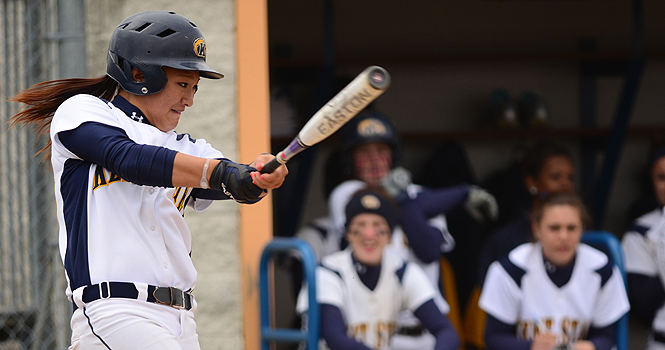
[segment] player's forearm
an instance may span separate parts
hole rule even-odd
[[[436,340],[435,350],[457,350],[460,346],[460,340],[459,335],[447,316],[443,315],[432,299],[431,299],[414,311],[414,315],[419,319],[422,324],[429,332],[435,336]]]
[[[428,219],[438,215],[447,213],[464,203],[469,193],[469,185],[461,185],[458,186],[440,189],[425,190],[421,192],[419,192],[415,199],[412,200],[421,210]]]
[[[400,205],[400,217],[399,222],[409,242],[409,246],[420,260],[426,263],[430,263],[438,260],[441,256],[441,246],[443,242],[442,232],[437,227],[430,226],[425,215],[415,203],[408,201]]]
[[[192,156],[182,153],[177,153],[174,159],[172,181],[174,187],[186,187],[201,188],[200,184],[203,176],[203,170],[206,160],[207,159]],[[211,159],[205,173],[205,181],[209,180],[214,168],[220,161],[216,159]]]
[[[346,326],[343,317],[339,308],[329,304],[321,304],[320,306],[322,326],[321,329],[321,335],[323,339],[325,339],[328,346],[331,350],[371,350],[370,348],[359,342],[349,337],[346,332]]]
[[[518,339],[515,335],[515,326],[513,325],[506,324],[488,314],[486,321],[484,338],[486,345],[486,350],[530,350],[532,341]]]
[[[656,311],[665,301],[665,291],[659,277],[657,276],[652,277],[640,274],[627,273],[628,285],[628,295],[632,312],[650,323]]]

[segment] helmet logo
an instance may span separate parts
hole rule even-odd
[[[195,40],[193,45],[196,56],[204,58],[206,57],[206,44],[204,39],[203,38],[199,38]]]
[[[376,119],[371,118],[362,121],[358,124],[357,129],[358,134],[363,137],[381,136],[386,135],[388,131],[385,125],[380,121]]]
[[[379,199],[375,196],[371,194],[368,194],[361,197],[360,201],[362,206],[366,209],[372,210],[376,210],[380,208],[381,207],[381,203]]]

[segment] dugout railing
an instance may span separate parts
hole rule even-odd
[[[320,310],[316,296],[315,272],[317,264],[317,259],[311,247],[303,239],[287,237],[279,237],[274,239],[266,245],[261,256],[259,270],[260,308],[260,326],[262,350],[270,350],[270,343],[305,343],[307,350],[317,350],[320,332]],[[275,300],[274,295],[271,291],[271,284],[275,282],[271,276],[270,263],[276,255],[281,253],[294,254],[301,260],[303,272],[304,281],[307,286],[307,293],[309,303],[305,325],[302,329],[284,328],[275,327],[274,320]]]
[[[616,236],[609,232],[603,231],[588,231],[583,234],[582,238],[582,242],[601,250],[609,256],[621,272],[624,283],[626,287],[627,279],[624,262],[624,256],[619,239]],[[627,312],[617,323],[616,332],[616,350],[628,350],[629,346],[628,335],[629,335],[628,318],[629,316]]]

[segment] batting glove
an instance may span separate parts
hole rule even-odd
[[[397,167],[391,171],[381,179],[381,185],[384,190],[399,203],[400,203],[408,199],[407,187],[412,183],[411,177],[411,173],[406,169],[401,167]]]
[[[479,221],[496,221],[498,218],[498,205],[494,196],[485,190],[477,186],[472,185],[469,189],[469,193],[465,204],[465,208],[473,218]]]
[[[263,190],[254,184],[250,175],[251,172],[256,171],[256,169],[247,165],[235,163],[227,159],[221,159],[212,172],[209,183],[211,189],[220,190],[239,203],[254,203],[258,201]]]

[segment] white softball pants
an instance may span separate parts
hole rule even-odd
[[[138,300],[115,298],[94,301],[75,311],[71,319],[72,336],[70,350],[131,350],[135,349],[156,350],[200,350],[193,310],[182,310],[167,306]]]

